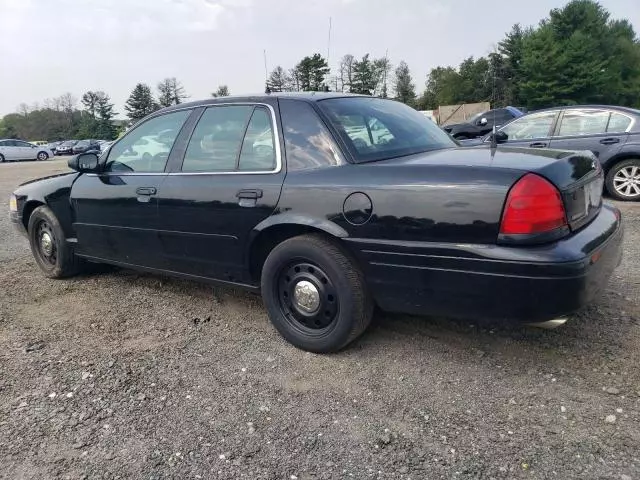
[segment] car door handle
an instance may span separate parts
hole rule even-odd
[[[238,202],[241,207],[255,207],[257,204],[257,200],[262,197],[263,193],[261,189],[246,189],[238,191],[237,195],[239,200]]]
[[[606,138],[601,140],[600,139],[600,143],[604,145],[610,145],[615,144],[620,142],[620,139],[618,138]]]
[[[531,143],[529,146],[533,148],[543,148],[547,147],[547,143],[545,142],[533,142],[535,143]]]
[[[140,187],[136,189],[136,194],[142,196],[150,196],[154,195],[158,192],[157,191],[155,187]]]
[[[252,200],[256,200],[262,197],[264,195],[263,194],[262,190],[258,189],[248,189],[244,190],[240,190],[237,194],[237,198],[241,199]]]

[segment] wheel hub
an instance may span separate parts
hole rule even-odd
[[[330,278],[319,266],[303,261],[297,261],[285,266],[279,273],[276,287],[282,312],[291,325],[306,332],[320,332],[330,327],[338,314],[340,301],[337,290]]]
[[[40,243],[43,254],[50,257],[53,251],[53,240],[51,236],[48,232],[43,232],[41,236]]]
[[[640,167],[634,166],[629,166],[621,169],[617,172],[614,178],[614,187],[619,194],[632,197],[640,195]]]
[[[294,295],[294,300],[298,308],[307,313],[311,313],[317,310],[320,304],[320,294],[317,287],[312,282],[305,280],[301,280],[295,285],[293,293]]]

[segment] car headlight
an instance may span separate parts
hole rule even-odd
[[[17,200],[16,196],[12,194],[10,197],[9,202],[9,210],[12,212],[16,212],[18,211],[17,204]]]

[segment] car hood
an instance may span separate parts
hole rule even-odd
[[[595,157],[591,152],[585,151],[580,152],[563,150],[504,147],[493,149],[486,147],[461,147],[439,150],[376,162],[379,165],[399,165],[416,166],[421,165],[507,169],[524,173],[535,172],[549,179],[560,189],[566,189],[579,181],[584,177],[599,171],[598,163]]]

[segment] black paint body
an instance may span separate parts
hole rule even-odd
[[[12,217],[23,229],[33,208],[45,203],[55,212],[77,254],[89,259],[190,278],[231,283],[258,290],[263,247],[293,235],[316,231],[333,238],[351,253],[363,271],[374,298],[382,309],[411,313],[533,322],[571,313],[589,301],[601,290],[620,261],[623,230],[618,210],[600,204],[592,207],[587,216],[571,224],[571,234],[559,240],[537,245],[511,245],[499,243],[499,225],[509,189],[527,172],[539,173],[559,188],[571,217],[572,201],[585,183],[603,175],[592,156],[563,151],[501,148],[497,150],[455,147],[382,161],[359,164],[351,163],[347,151],[341,148],[339,164],[294,172],[287,169],[287,150],[281,128],[277,129],[282,162],[279,172],[266,174],[188,174],[179,172],[186,145],[204,107],[221,102],[255,102],[273,107],[280,128],[279,102],[286,97],[313,105],[328,95],[311,94],[294,97],[279,95],[212,100],[179,106],[193,109],[170,154],[165,172],[145,175],[71,173],[24,184],[17,189],[18,211]],[[238,191],[259,190],[262,196],[248,204],[238,197]],[[156,195],[142,198],[135,192],[141,187],[155,189]]]

